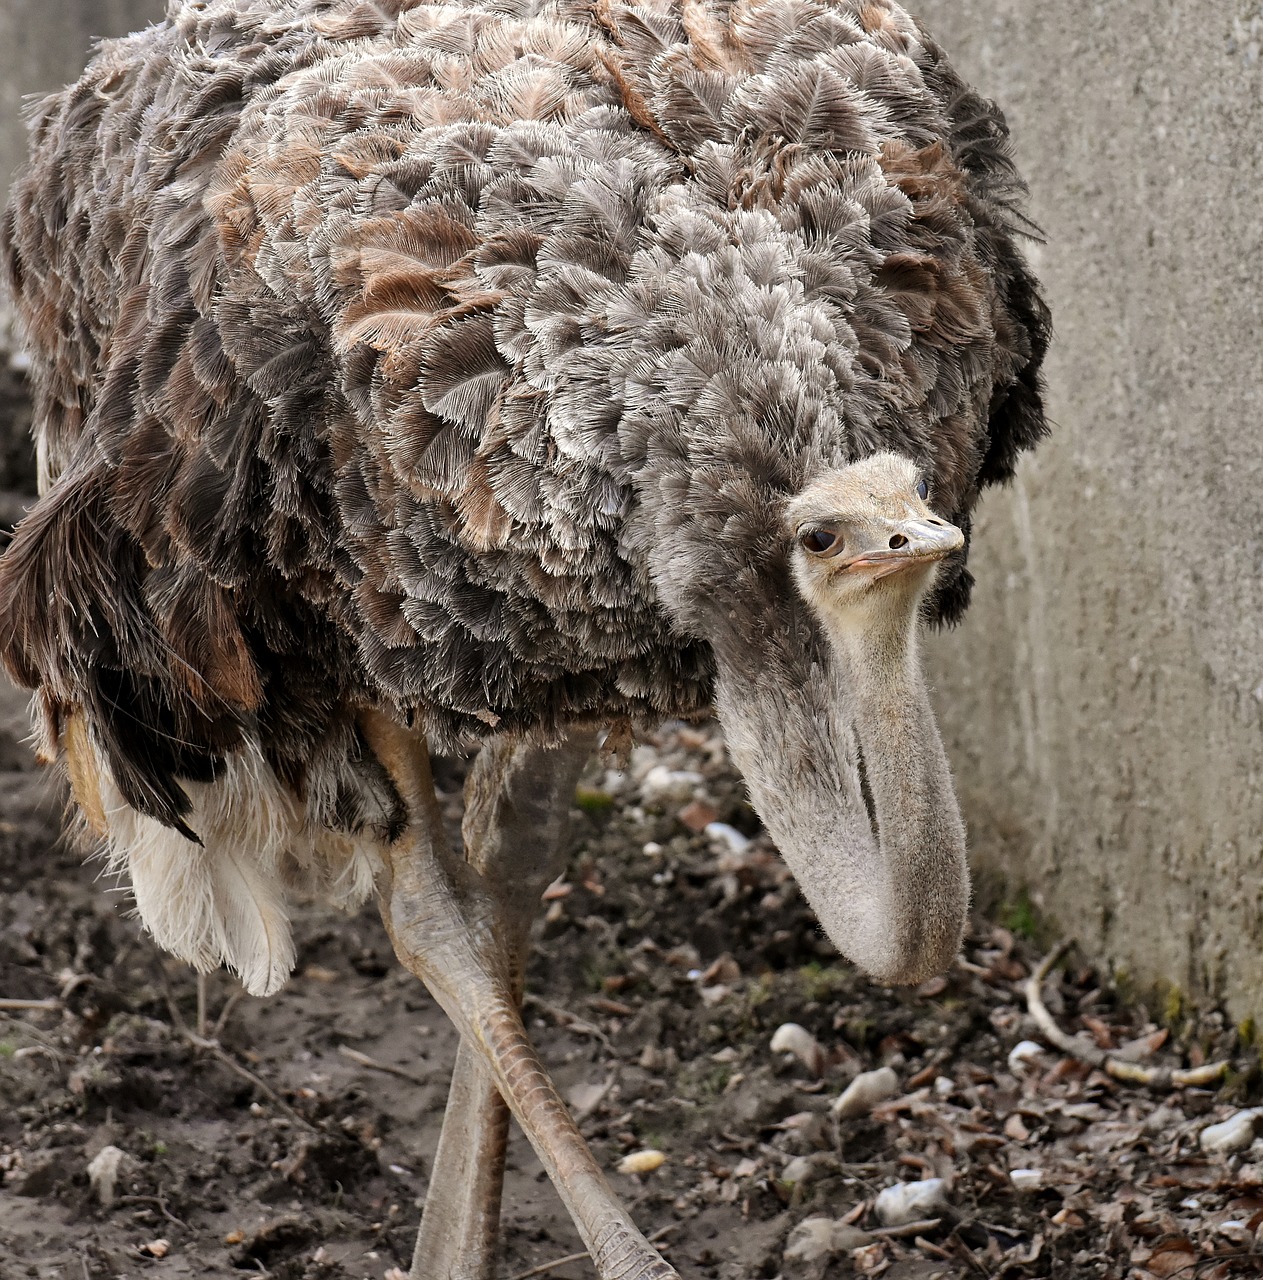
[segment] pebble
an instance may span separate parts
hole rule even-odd
[[[884,1226],[899,1226],[940,1215],[948,1209],[945,1180],[939,1178],[897,1183],[883,1190],[876,1199],[875,1209],[878,1218]]]
[[[1008,1053],[1008,1065],[1010,1069],[1015,1071],[1020,1067],[1034,1064],[1042,1057],[1045,1051],[1042,1045],[1030,1040],[1022,1040]]]
[[[1254,1140],[1256,1123],[1263,1112],[1259,1109],[1250,1109],[1238,1112],[1226,1120],[1203,1129],[1199,1137],[1199,1145],[1205,1153],[1232,1153],[1249,1147]]]
[[[740,854],[745,852],[751,843],[750,839],[729,824],[716,821],[706,825],[703,832],[710,840],[724,845],[727,850],[734,854]]]
[[[900,1087],[898,1076],[891,1067],[883,1067],[877,1070],[862,1073],[854,1079],[832,1105],[831,1112],[835,1119],[844,1120],[868,1114],[876,1105],[897,1094]]]
[[[651,1173],[661,1167],[666,1161],[665,1153],[650,1148],[638,1151],[632,1152],[622,1158],[617,1167],[617,1171],[622,1174],[635,1175]]]
[[[641,785],[642,799],[645,804],[663,806],[685,803],[693,798],[694,791],[704,783],[704,778],[700,773],[690,770],[672,770],[658,764],[648,772]]]
[[[770,1048],[773,1053],[790,1053],[797,1057],[810,1072],[817,1075],[822,1073],[825,1059],[824,1050],[812,1034],[797,1023],[785,1023],[778,1028],[771,1039]]]
[[[1016,1169],[1009,1172],[1010,1180],[1015,1189],[1019,1191],[1031,1191],[1039,1188],[1043,1182],[1043,1171],[1038,1169]]]
[[[866,1232],[852,1225],[836,1220],[820,1217],[805,1219],[791,1231],[787,1240],[783,1259],[788,1262],[813,1262],[863,1246],[870,1242],[871,1236]]]

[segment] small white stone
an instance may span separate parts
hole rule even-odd
[[[898,1076],[889,1066],[878,1070],[862,1073],[854,1079],[832,1105],[831,1112],[835,1119],[841,1120],[866,1115],[879,1103],[897,1094],[900,1087]]]
[[[785,1023],[778,1028],[771,1039],[770,1048],[773,1053],[790,1053],[799,1059],[808,1070],[817,1075],[823,1071],[824,1051],[813,1035],[797,1023]]]
[[[622,1158],[617,1167],[618,1173],[630,1175],[638,1175],[650,1173],[661,1167],[666,1161],[665,1153],[650,1148],[630,1153]]]
[[[724,845],[730,853],[739,854],[744,853],[751,843],[749,838],[735,828],[728,824],[716,821],[705,825],[704,834],[711,840]]]
[[[1022,1067],[1034,1064],[1042,1057],[1045,1051],[1041,1045],[1036,1042],[1028,1040],[1023,1040],[1013,1047],[1008,1056],[1008,1065],[1010,1069],[1015,1071]]]
[[[878,1218],[884,1226],[897,1226],[941,1215],[948,1207],[945,1180],[938,1178],[897,1183],[883,1190],[876,1199],[875,1209]]]
[[[107,1145],[89,1162],[87,1169],[90,1185],[102,1205],[108,1207],[115,1200],[117,1183],[124,1162],[128,1160],[127,1154],[117,1146]]]
[[[1260,1109],[1250,1109],[1238,1112],[1226,1120],[1203,1129],[1199,1137],[1199,1144],[1204,1152],[1225,1154],[1242,1150],[1251,1145],[1254,1139],[1256,1123],[1260,1114]]]
[[[1010,1180],[1015,1189],[1019,1191],[1029,1191],[1037,1189],[1043,1184],[1044,1171],[1037,1169],[1016,1169],[1009,1172]]]
[[[657,765],[648,772],[641,785],[642,799],[645,804],[660,806],[686,802],[692,798],[696,789],[704,784],[704,778],[700,773],[690,770],[671,770],[662,765]]]

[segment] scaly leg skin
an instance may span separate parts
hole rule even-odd
[[[434,1160],[409,1280],[495,1280],[499,1238],[500,1203],[506,1154],[510,1112],[480,1054],[462,1038],[458,1049],[441,1134]]]
[[[569,806],[578,777],[595,744],[591,734],[578,734],[558,749],[495,740],[482,749],[466,781],[466,813],[463,829],[466,860],[478,871],[497,898],[514,991],[520,1003],[531,926],[542,892],[564,862]],[[462,1038],[453,1071],[451,1088],[409,1280],[494,1280],[498,1250],[500,1204],[510,1113],[479,1051]]]
[[[482,1055],[500,1091],[536,1151],[567,1208],[595,1264],[600,1280],[680,1280],[677,1274],[640,1233],[618,1201],[531,1045],[521,1020],[513,975],[515,963],[503,931],[498,898],[517,895],[540,880],[539,866],[521,866],[507,840],[495,869],[505,892],[495,894],[475,868],[447,850],[423,742],[378,713],[366,713],[363,727],[376,756],[394,777],[413,816],[409,829],[384,852],[389,872],[380,894],[383,918],[400,961],[424,981],[472,1049]]]

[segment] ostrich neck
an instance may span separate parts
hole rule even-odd
[[[906,609],[864,619],[823,617],[830,643],[826,658],[795,674],[789,653],[772,640],[758,662],[722,662],[717,701],[735,759],[745,775],[756,806],[831,940],[841,951],[882,981],[917,981],[950,964],[958,948],[968,902],[964,831],[919,661],[913,602]],[[861,767],[870,789],[875,820],[871,820],[861,789]]]

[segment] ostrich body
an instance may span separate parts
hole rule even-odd
[[[508,1110],[520,1121],[565,1200],[604,1280],[673,1276],[618,1205],[527,1041],[517,1010],[533,905],[555,872],[572,785],[602,726],[717,710],[757,808],[834,943],[883,982],[916,981],[952,960],[969,898],[962,826],[916,653],[917,618],[953,620],[968,603],[968,519],[981,487],[1003,479],[1044,429],[1038,386],[1048,318],[1016,246],[1021,192],[998,111],[962,85],[918,23],[888,0],[411,3],[407,0],[176,0],[164,24],[102,47],[80,81],[36,110],[32,158],[4,218],[5,265],[34,358],[41,496],[0,563],[0,653],[35,697],[42,754],[65,765],[79,810],[129,880],[154,938],[202,970],[224,962],[258,995],[277,990],[294,964],[286,895],[298,891],[354,906],[376,891],[399,958],[428,984],[463,1036],[413,1273],[420,1280],[492,1276]],[[430,780],[428,752],[477,744],[460,853],[446,846]]]

